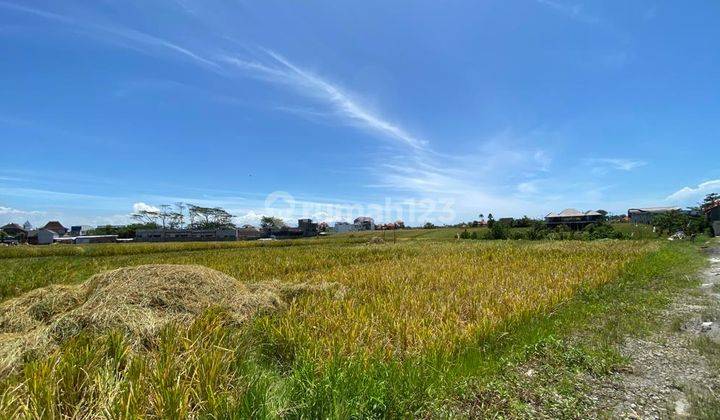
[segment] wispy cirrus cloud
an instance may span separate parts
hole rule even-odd
[[[586,12],[581,4],[568,2],[564,0],[536,0],[537,3],[550,8],[574,20],[585,23],[592,24],[596,24],[600,22],[599,18]]]
[[[10,10],[43,18],[55,21],[66,23],[74,23],[74,19],[63,15],[43,10],[25,6],[3,1],[0,1],[0,7]]]
[[[592,158],[588,159],[585,159],[585,163],[592,168],[593,173],[598,174],[604,174],[612,170],[619,171],[630,171],[648,165],[646,161],[638,159],[620,158]]]
[[[419,149],[424,147],[428,142],[411,134],[395,123],[363,106],[354,96],[335,84],[296,65],[280,54],[272,50],[262,49],[263,52],[269,60],[264,63],[245,59],[230,55],[222,55],[221,60],[235,66],[252,76],[275,83],[284,84],[309,97],[322,100],[332,107],[335,113],[349,122],[382,134],[387,137],[400,141],[413,148]]]
[[[260,48],[264,61],[253,60],[244,56],[225,53],[212,58],[173,41],[123,26],[103,24],[86,20],[81,20],[61,14],[1,1],[0,7],[17,12],[31,15],[65,24],[71,26],[96,39],[112,42],[122,41],[124,45],[146,54],[156,55],[159,50],[178,55],[206,69],[221,73],[229,72],[231,68],[244,70],[245,75],[271,82],[286,85],[305,96],[323,101],[333,109],[333,114],[352,124],[400,141],[414,148],[422,148],[427,142],[410,133],[396,123],[362,105],[357,97],[339,86],[297,65],[276,51]],[[299,113],[297,107],[293,113]]]
[[[0,0],[0,7],[9,10],[68,25],[83,33],[96,39],[112,42],[124,41],[126,46],[143,53],[153,55],[158,49],[165,50],[182,56],[197,64],[217,70],[221,69],[218,64],[187,48],[163,38],[154,36],[134,29],[115,25],[102,24],[86,20],[82,20],[62,14],[6,2]]]

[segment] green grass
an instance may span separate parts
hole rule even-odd
[[[633,239],[654,239],[659,236],[653,232],[652,226],[643,224],[621,223],[613,223],[612,226],[617,230],[623,233],[629,235]]]
[[[520,311],[489,327],[453,340],[448,348],[428,347],[422,351],[353,357],[338,351],[321,359],[304,349],[312,343],[297,335],[293,323],[322,309],[322,302],[304,298],[284,313],[260,317],[244,328],[229,327],[222,312],[211,311],[189,326],[169,326],[150,350],[134,352],[119,333],[77,336],[53,354],[33,360],[21,372],[0,382],[0,411],[3,417],[80,417],[101,413],[109,417],[309,417],[403,417],[456,415],[531,416],[539,410],[553,417],[578,417],[587,406],[577,374],[604,375],[624,362],[613,349],[626,334],[640,334],[654,327],[652,313],[667,304],[671,293],[694,282],[685,275],[702,265],[702,258],[691,243],[653,244],[625,241],[604,243],[450,242],[422,236],[436,234],[446,240],[444,229],[430,231],[411,231],[396,244],[366,246],[364,236],[332,240],[322,239],[263,245],[221,246],[198,244],[96,246],[76,254],[5,258],[0,267],[0,293],[4,299],[50,283],[77,283],[97,272],[116,267],[149,263],[201,264],[227,273],[245,282],[277,278],[289,281],[309,279],[350,280],[358,287],[380,287],[376,293],[385,293],[407,283],[406,303],[413,303],[412,290],[442,295],[459,288],[440,289],[468,276],[512,274],[502,268],[507,264],[532,273],[542,261],[555,261],[555,271],[571,277],[589,275],[597,270],[575,271],[599,263],[592,258],[619,258],[634,247],[649,247],[610,272],[612,282],[596,284],[584,283],[546,306]],[[437,280],[438,290],[422,285],[425,278]],[[569,258],[579,258],[565,267],[559,263]],[[377,306],[376,316],[382,316],[382,306]],[[362,295],[361,307],[371,295]],[[341,330],[349,340],[351,331]],[[321,325],[322,318],[308,325]]]

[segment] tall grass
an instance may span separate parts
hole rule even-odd
[[[118,332],[100,336],[80,335],[53,354],[32,360],[21,373],[0,382],[0,414],[4,417],[81,417],[85,416],[178,418],[183,417],[376,417],[420,416],[461,389],[466,377],[495,374],[507,356],[504,348],[513,342],[522,346],[558,331],[558,325],[573,323],[572,313],[548,323],[528,321],[554,319],[574,302],[582,302],[587,312],[578,311],[578,320],[603,310],[602,299],[593,295],[620,278],[619,291],[644,283],[679,261],[657,243],[628,241],[534,243],[532,242],[410,242],[379,245],[327,244],[317,247],[256,248],[106,257],[48,257],[38,266],[33,258],[8,259],[28,289],[44,282],[32,282],[33,274],[80,271],[69,281],[78,281],[109,267],[150,262],[197,263],[218,269],[245,281],[277,278],[286,282],[338,281],[349,287],[342,301],[314,295],[297,299],[282,313],[258,317],[240,329],[227,326],[222,312],[212,311],[189,326],[169,326],[151,347],[134,352]],[[6,287],[6,297],[19,292]],[[63,282],[62,275],[51,280]]]
[[[58,256],[85,256],[89,257],[152,254],[174,252],[253,248],[272,247],[304,246],[319,245],[318,238],[314,239],[275,241],[239,241],[205,242],[133,243],[74,245],[59,244],[43,246],[26,245],[7,247],[0,247],[0,259],[7,258],[20,258]]]

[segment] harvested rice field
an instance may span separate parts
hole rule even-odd
[[[510,368],[551,352],[567,353],[566,344],[585,356],[581,369],[599,374],[609,369],[615,359],[611,351],[591,350],[610,346],[609,337],[624,332],[618,313],[631,317],[660,305],[664,291],[681,283],[678,267],[693,267],[696,252],[687,245],[673,245],[652,241],[559,241],[555,242],[407,240],[396,243],[321,239],[304,241],[268,243],[122,245],[0,249],[0,364],[0,413],[1,417],[215,418],[471,416],[489,412],[517,416],[539,410],[517,393],[505,375]],[[506,395],[486,395],[484,388],[499,381]],[[577,390],[552,388],[552,395],[573,399]],[[656,291],[646,295],[650,283]]]

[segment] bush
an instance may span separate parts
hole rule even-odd
[[[591,224],[587,226],[583,229],[583,235],[586,239],[590,240],[605,239],[623,239],[627,237],[623,233],[616,230],[610,225],[606,223],[598,223],[596,224]]]
[[[509,239],[516,240],[524,240],[528,239],[528,233],[524,231],[520,230],[510,230],[508,236]]]
[[[552,231],[547,235],[547,239],[552,240],[571,240],[576,238],[573,232],[569,227],[564,225],[558,226]]]
[[[490,227],[486,235],[486,239],[497,240],[508,239],[509,228],[505,225],[501,223],[493,223]]]
[[[541,221],[533,221],[530,226],[530,230],[527,233],[527,238],[531,240],[539,240],[546,239],[550,231],[547,227],[545,223]]]

